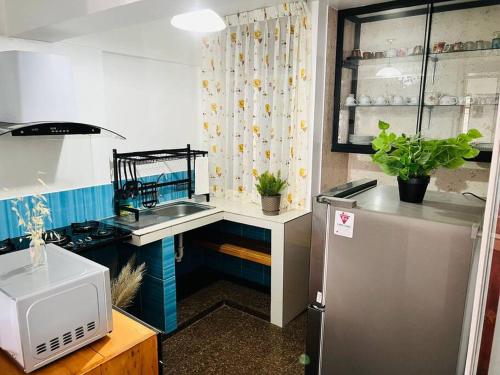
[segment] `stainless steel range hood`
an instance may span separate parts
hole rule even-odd
[[[62,56],[36,52],[20,51],[5,51],[0,53],[0,136],[6,135],[17,136],[53,136],[57,137],[76,134],[85,135],[100,134],[125,139],[122,135],[97,125],[91,125],[78,121],[75,94],[71,64],[68,58]]]
[[[69,135],[96,135],[100,134],[122,139],[126,139],[125,137],[111,130],[98,126],[75,122],[62,122],[49,121],[45,122],[17,123],[0,123],[0,136],[6,135],[17,136],[48,136],[57,137]]]

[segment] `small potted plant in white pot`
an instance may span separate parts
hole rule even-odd
[[[451,169],[458,169],[469,159],[476,157],[480,152],[471,145],[472,141],[481,137],[481,133],[475,129],[471,129],[466,133],[459,134],[458,136],[445,139],[426,139],[419,134],[408,136],[403,134],[398,136],[394,133],[387,133],[390,125],[384,121],[379,121],[380,134],[372,142],[372,147],[376,151],[372,158],[373,162],[377,164],[383,172],[391,176],[397,176],[400,200],[412,203],[422,203],[432,172],[441,167]]]
[[[286,180],[280,178],[280,171],[275,175],[267,171],[266,171],[257,178],[258,183],[256,185],[257,190],[261,196],[262,210],[265,215],[278,215],[280,210],[281,197],[281,193],[287,184]]]

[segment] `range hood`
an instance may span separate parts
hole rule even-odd
[[[120,134],[96,125],[86,124],[78,121],[71,63],[67,57],[37,52],[23,51],[2,51],[0,55],[0,135],[23,136],[54,136],[98,134],[107,135],[124,139]]]

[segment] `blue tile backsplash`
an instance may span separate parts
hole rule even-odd
[[[102,185],[64,191],[44,194],[47,199],[47,205],[51,211],[51,221],[46,223],[46,228],[49,229],[68,225],[73,222],[78,222],[86,220],[98,219],[113,216],[113,188],[111,184]],[[12,209],[12,201],[9,199],[0,201],[0,239],[19,236],[23,234],[17,224],[18,220]],[[31,206],[31,197],[25,197],[25,201]]]
[[[87,220],[97,220],[112,216],[114,215],[113,206],[113,184],[100,185],[44,194],[47,199],[47,204],[51,211],[51,221],[46,221],[46,228],[48,229],[66,226],[73,222],[79,222]],[[12,210],[12,202],[10,198],[5,200],[0,200],[0,240],[11,237],[16,237],[24,234],[17,225],[18,221],[16,216]],[[186,189],[178,190],[173,186],[167,186],[159,189],[159,194],[160,202],[164,202],[175,199],[183,198],[187,196]],[[168,181],[187,178],[187,172],[176,172],[163,175],[157,175],[144,177],[139,180],[144,182],[156,181],[159,177]],[[31,197],[27,196],[24,200],[31,205]],[[136,207],[140,207],[140,202],[137,200],[133,202]]]

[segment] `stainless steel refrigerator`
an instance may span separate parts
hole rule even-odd
[[[306,367],[306,374],[344,375],[389,374],[458,374],[463,372],[470,314],[471,283],[479,247],[478,229],[483,216],[484,202],[472,196],[428,191],[422,204],[400,202],[397,187],[377,186],[376,181],[362,180],[334,188],[316,197],[313,207],[313,229],[311,257],[310,304],[308,314],[307,354],[311,362]]]

